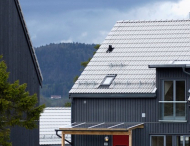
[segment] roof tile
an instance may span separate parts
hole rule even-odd
[[[156,73],[155,69],[149,69],[148,66],[150,64],[166,64],[171,61],[178,60],[189,60],[190,53],[189,49],[190,45],[190,20],[173,20],[167,21],[118,21],[114,26],[96,53],[75,84],[70,91],[70,93],[152,93],[155,87],[155,77]],[[118,74],[108,89],[100,89],[98,88],[100,84],[107,74]],[[115,49],[110,53],[106,53],[109,45],[111,45]]]

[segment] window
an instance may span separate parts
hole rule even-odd
[[[102,83],[102,85],[110,85],[112,82],[115,76],[107,76]]]
[[[107,75],[103,80],[101,84],[102,85],[111,85],[112,81],[115,79],[116,75]]]
[[[176,146],[190,146],[190,136],[188,135],[183,136],[169,135],[151,135],[150,138],[150,146],[172,146],[172,144]]]
[[[151,145],[152,146],[172,146],[172,136],[170,136],[162,135],[164,136],[160,135],[158,136],[151,136],[151,140],[150,138],[151,142],[150,141]]]
[[[176,141],[176,146],[190,146],[190,136],[177,136]]]
[[[175,80],[171,81],[163,81],[162,94],[162,101],[159,101],[161,111],[160,116],[160,121],[165,121],[171,120],[171,121],[175,120],[179,121],[185,121],[186,119],[186,105],[187,101],[185,99],[185,81],[182,81]]]
[[[100,88],[109,88],[109,87],[112,83],[116,76],[116,74],[111,74],[113,75],[106,75],[106,76],[101,83],[99,87]]]

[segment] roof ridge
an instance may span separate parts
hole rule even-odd
[[[178,19],[174,20],[176,19],[166,20],[168,19],[164,20],[160,19],[162,20],[120,20],[116,22],[119,23],[138,23],[139,22],[140,23],[147,22],[145,23],[150,22],[179,22],[190,21],[190,19]]]

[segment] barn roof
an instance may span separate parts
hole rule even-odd
[[[148,64],[149,65],[156,64],[171,64],[175,61],[190,61],[190,20],[167,20],[163,21],[118,21],[103,42],[98,50],[80,76],[70,91],[70,93],[156,93],[156,72],[155,68],[149,68]],[[103,88],[100,86],[104,79],[108,75],[116,75],[113,81],[110,86]],[[112,45],[113,51],[109,53],[107,51],[110,45]]]
[[[43,76],[42,75],[40,68],[35,52],[34,48],[33,48],[31,40],[29,34],[25,21],[23,15],[20,4],[19,5],[19,0],[14,0],[18,11],[21,22],[26,38],[26,40],[27,40],[31,55],[36,71],[39,81],[40,85],[42,85]]]

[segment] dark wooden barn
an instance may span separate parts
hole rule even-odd
[[[36,56],[30,40],[30,39],[20,6],[18,0],[0,0],[0,54],[3,55],[3,59],[6,63],[8,67],[8,72],[10,72],[9,81],[12,82],[19,80],[20,84],[27,83],[27,89],[31,94],[37,93],[39,99],[40,87],[42,84],[42,77]],[[29,130],[23,128],[17,127],[11,128],[11,141],[14,146],[39,146],[39,129]]]
[[[72,145],[75,146],[133,146],[190,146],[190,109],[189,111],[190,82],[190,20],[166,20],[164,21],[118,21],[115,25],[80,76],[70,91],[70,97],[72,100],[72,125],[69,127],[59,127],[62,132],[62,138],[66,134],[72,134]]]

